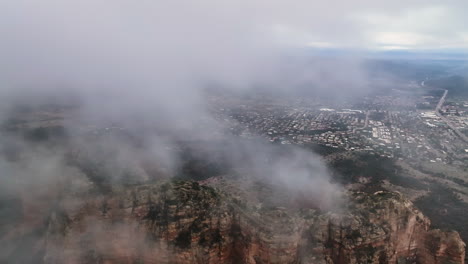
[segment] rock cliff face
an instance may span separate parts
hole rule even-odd
[[[352,195],[354,207],[348,215],[333,215],[319,220],[312,227],[317,228],[310,233],[309,241],[317,249],[324,245],[324,253],[325,259],[322,263],[464,263],[465,246],[457,232],[444,233],[439,230],[429,230],[430,221],[412,206],[410,202],[402,198],[400,194],[385,192],[378,192],[373,195],[359,193]],[[304,263],[316,263],[311,257]],[[445,251],[450,248],[449,252]]]
[[[279,207],[255,210],[209,187],[193,182],[172,182],[161,185],[147,185],[129,188],[106,195],[89,194],[85,197],[72,197],[65,199],[59,209],[54,212],[50,218],[45,238],[44,262],[49,263],[258,263],[414,263],[464,263],[465,245],[456,232],[443,232],[439,230],[429,230],[430,221],[397,193],[379,192],[372,195],[356,193],[350,195],[350,208],[339,214],[322,214],[312,210],[295,210]]]

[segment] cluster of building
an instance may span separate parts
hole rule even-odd
[[[266,105],[254,104],[250,105],[246,104],[222,108],[222,118],[228,118],[231,130],[244,137],[263,136],[273,142],[284,144],[318,144],[333,148],[337,148],[354,151],[364,151],[390,158],[408,158],[426,162],[441,162],[446,163],[461,162],[468,157],[467,144],[452,128],[456,127],[463,131],[468,131],[468,103],[461,103],[453,104],[447,101],[438,113],[434,110],[437,104],[434,96],[426,98],[413,99],[411,110],[408,98],[404,98],[400,104],[406,106],[402,109],[394,108],[399,102],[397,98],[379,96],[374,103],[369,98],[365,99],[369,104],[360,103],[361,109],[318,107],[291,106],[270,104]],[[432,110],[418,108],[417,103],[428,101]],[[447,119],[451,119],[452,125],[447,123]],[[386,104],[390,109],[383,109]],[[378,109],[372,108],[378,105]]]

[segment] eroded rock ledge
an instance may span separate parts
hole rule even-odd
[[[431,264],[464,263],[465,245],[457,232],[443,232],[439,230],[430,230],[430,221],[398,193],[378,192],[372,195],[361,193],[350,194],[351,207],[343,213],[319,213],[313,210],[299,210],[295,212],[281,207],[254,210],[245,208],[243,204],[224,195],[212,188],[193,182],[171,182],[161,185],[146,185],[128,188],[106,195],[89,195],[85,197],[65,199],[62,205],[50,218],[48,227],[44,261],[48,263],[238,263],[381,263],[418,263]]]

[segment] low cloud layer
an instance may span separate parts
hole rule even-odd
[[[209,141],[215,130],[221,132],[224,128],[208,113],[204,90],[211,84],[236,91],[261,86],[267,89],[287,91],[293,87],[309,87],[314,94],[320,90],[341,94],[345,91],[352,93],[367,86],[366,76],[360,67],[360,60],[352,56],[343,60],[312,60],[277,36],[277,27],[288,24],[318,29],[319,22],[326,27],[331,21],[331,15],[313,17],[321,13],[313,5],[302,2],[303,9],[283,2],[179,1],[174,2],[150,1],[45,1],[20,0],[16,1],[3,1],[0,5],[0,31],[3,41],[0,51],[0,86],[4,121],[8,119],[9,107],[18,104],[33,106],[45,103],[77,102],[80,106],[78,116],[64,121],[66,133],[79,134],[83,129],[82,125],[91,123],[101,128],[116,123],[123,126],[130,137],[133,135],[144,143],[129,143],[121,138],[74,139],[62,152],[41,155],[35,150],[30,153],[42,156],[57,157],[65,169],[70,167],[69,155],[95,166],[100,166],[115,178],[127,177],[128,169],[141,180],[150,178],[147,170],[132,160],[156,162],[170,174],[176,174],[179,164],[177,150],[179,139]],[[269,179],[296,188],[303,188],[306,178],[311,180],[311,190],[329,181],[327,171],[318,159],[303,152],[294,152],[291,157],[280,159],[281,166],[272,170],[268,164],[256,160],[256,156],[268,158],[272,149],[259,144],[256,149],[241,147],[229,142],[222,151],[216,148],[211,153],[224,153],[223,157],[234,167],[241,164],[235,157],[246,151],[254,175],[261,177],[269,175]],[[298,185],[289,180],[297,169]],[[309,157],[317,166],[307,172]],[[149,128],[164,131],[163,135],[151,132]],[[26,171],[34,163],[24,162]],[[71,166],[83,167],[80,163],[72,162]],[[233,156],[228,158],[227,152],[234,152]],[[105,173],[101,171],[89,172],[93,174]],[[144,148],[134,146],[144,144]]]
[[[377,4],[373,1],[330,1],[325,4],[306,1],[203,1],[47,0],[6,0],[0,2],[0,34],[2,41],[0,48],[0,121],[7,122],[17,105],[34,107],[43,104],[80,105],[78,112],[63,121],[65,135],[73,135],[70,141],[43,146],[19,135],[4,136],[0,145],[2,153],[0,164],[2,185],[0,191],[19,195],[23,206],[21,216],[45,221],[54,204],[61,196],[87,187],[86,174],[103,191],[108,191],[101,183],[105,175],[110,175],[106,180],[136,183],[154,179],[154,174],[174,176],[180,173],[184,151],[181,142],[202,142],[197,151],[209,162],[219,159],[229,168],[234,168],[258,180],[267,182],[315,200],[325,208],[333,208],[341,187],[331,183],[327,168],[317,156],[294,148],[285,154],[278,155],[276,147],[260,142],[249,144],[221,134],[224,127],[209,114],[204,90],[211,85],[242,92],[255,87],[284,92],[299,86],[317,95],[327,93],[337,97],[369,89],[369,79],[357,53],[339,59],[314,56],[306,46],[331,47],[374,48],[380,45],[418,45],[425,37],[413,39],[400,32],[406,25],[402,23],[378,33],[373,25],[387,24],[415,9],[432,5],[432,1],[415,1],[405,9],[400,2]],[[429,29],[421,27],[417,34],[436,35]],[[11,253],[10,248],[0,251],[1,259]],[[436,8],[426,12],[445,15]],[[455,35],[446,37],[458,45]],[[41,212],[33,211],[36,207],[47,208]],[[438,43],[429,41],[427,48]],[[414,11],[423,17],[427,13]],[[13,214],[0,210],[0,214]],[[84,136],[82,131],[92,132]]]

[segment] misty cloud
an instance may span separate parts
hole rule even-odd
[[[278,147],[260,142],[243,142],[222,133],[225,128],[208,111],[205,88],[211,84],[236,91],[261,87],[271,91],[287,92],[298,87],[316,95],[329,94],[336,97],[368,90],[370,82],[358,53],[340,59],[317,56],[305,46],[318,43],[324,47],[360,48],[370,36],[391,45],[398,38],[364,28],[356,15],[377,12],[375,1],[330,1],[324,4],[307,1],[205,1],[43,0],[6,0],[0,2],[0,87],[1,121],[8,121],[16,105],[37,106],[42,104],[68,102],[80,105],[61,123],[69,140],[66,144],[41,146],[19,135],[2,138],[0,165],[2,185],[0,189],[22,197],[23,216],[43,220],[55,209],[55,202],[69,192],[77,192],[105,178],[113,183],[128,181],[132,184],[180,175],[183,164],[181,142],[199,142],[197,157],[210,164],[219,161],[236,172],[315,200],[326,210],[335,207],[341,187],[330,182],[330,175],[324,163],[314,154],[294,148],[280,155]],[[390,12],[386,18],[376,21],[389,21],[402,10],[397,1],[380,7]],[[38,202],[47,203],[46,210],[38,213],[27,209],[36,207]],[[99,236],[100,226],[88,228],[90,237]],[[13,157],[8,157],[9,149],[13,149]],[[415,1],[415,8],[424,1]],[[0,252],[2,257],[11,252]]]
[[[94,123],[102,128],[113,122],[124,126],[125,132],[143,139],[144,148],[121,142],[116,138],[91,140],[86,138],[71,143],[72,153],[84,158],[86,164],[100,164],[112,178],[120,179],[128,174],[137,175],[138,181],[149,178],[148,173],[138,162],[155,162],[167,169],[168,174],[174,174],[179,164],[176,141],[183,137],[193,140],[207,140],[223,128],[208,112],[203,92],[209,82],[234,90],[247,89],[260,85],[269,89],[287,90],[295,86],[311,87],[314,94],[320,89],[340,93],[347,90],[351,93],[366,86],[365,74],[360,72],[359,60],[352,58],[346,63],[339,61],[308,61],[289,51],[289,46],[275,40],[274,26],[290,20],[293,25],[310,25],[322,17],[308,21],[309,14],[293,6],[280,2],[248,2],[186,1],[182,2],[142,1],[137,2],[117,1],[37,1],[22,0],[1,2],[0,32],[4,40],[1,49],[1,97],[6,104],[22,103],[28,105],[47,99],[53,101],[75,97],[81,106],[79,115],[64,121],[67,133],[80,134],[82,124]],[[270,148],[259,145],[257,149],[249,148],[252,167],[258,166],[253,176],[273,175],[269,178],[290,184],[294,175],[285,173],[288,161],[293,163],[307,153],[295,154],[290,158],[280,160],[283,165],[272,171],[268,171],[268,165],[255,162],[254,155],[269,155]],[[316,172],[308,173],[302,164],[297,173],[298,182],[308,177],[319,185],[328,180],[328,175],[321,164]],[[147,131],[152,127],[171,133],[173,138]],[[243,153],[247,150],[232,144],[225,151]],[[240,165],[233,159],[233,166]],[[72,163],[72,167],[84,165]],[[296,187],[305,186],[301,182]]]

